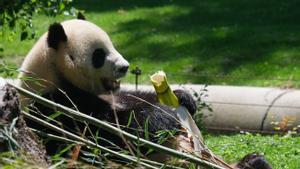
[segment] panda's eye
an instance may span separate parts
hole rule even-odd
[[[98,49],[97,49],[93,52],[92,59],[92,63],[95,68],[101,68],[99,67],[103,66],[105,60],[106,54],[104,50],[100,48]]]

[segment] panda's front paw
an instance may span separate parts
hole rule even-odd
[[[174,90],[174,92],[178,99],[180,104],[181,105],[187,108],[187,109],[191,115],[194,115],[196,112],[197,108],[196,103],[192,96],[193,95],[191,95],[187,92],[183,90]]]

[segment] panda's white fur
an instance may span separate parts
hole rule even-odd
[[[58,74],[60,74],[75,86],[83,90],[96,94],[104,93],[106,91],[103,85],[103,82],[110,83],[112,86],[115,81],[124,76],[127,72],[119,72],[118,69],[122,67],[128,67],[129,64],[114,47],[108,35],[101,28],[90,22],[83,20],[73,19],[75,20],[69,20],[61,23],[67,37],[67,42],[60,42],[57,50],[48,46],[47,39],[48,33],[45,33],[38,41],[26,57],[21,67],[21,72],[19,76],[20,79],[24,79],[24,77],[32,76],[40,79],[43,86],[35,84],[35,82],[20,80],[20,86],[34,91],[38,91],[42,93],[46,93],[51,92],[61,85],[61,83]],[[95,68],[92,66],[92,52],[98,48],[103,49],[107,55],[104,64],[101,68]],[[71,59],[72,56],[74,60]]]

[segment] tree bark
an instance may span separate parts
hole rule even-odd
[[[48,166],[49,162],[47,158],[45,147],[40,143],[39,138],[36,134],[31,131],[27,126],[23,116],[21,114],[20,106],[19,102],[18,95],[15,89],[7,85],[0,87],[0,133],[2,136],[11,135],[13,140],[15,140],[17,144],[15,147],[14,152],[16,152],[18,156],[21,156],[27,162],[34,163],[39,166]],[[0,152],[12,150],[8,146],[9,139],[0,138]],[[13,130],[7,131],[11,133],[9,133],[3,129],[5,128],[9,128],[13,127]],[[14,125],[14,119],[16,119],[16,123]],[[6,132],[6,134],[2,133]]]

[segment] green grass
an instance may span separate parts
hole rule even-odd
[[[271,136],[265,136],[249,134],[237,134],[235,135],[206,135],[205,138],[206,143],[211,150],[216,154],[222,157],[228,162],[235,162],[239,159],[243,158],[247,154],[255,152],[261,153],[265,155],[266,159],[270,162],[274,169],[300,169],[300,137],[287,137],[275,135]]]
[[[281,86],[285,85],[299,87],[300,73],[300,39],[300,25],[298,21],[300,14],[298,8],[300,4],[298,0],[284,1],[273,1],[263,2],[258,0],[250,1],[229,1],[225,0],[217,1],[200,1],[194,0],[188,1],[174,0],[148,1],[131,0],[127,1],[117,0],[112,2],[108,1],[97,1],[88,0],[84,1],[76,1],[75,6],[86,11],[86,17],[108,32],[117,48],[124,57],[130,61],[132,68],[139,66],[144,73],[140,80],[144,83],[149,83],[148,75],[158,70],[162,69],[167,72],[172,83],[195,83],[266,86]],[[25,56],[36,40],[20,42],[18,39],[8,40],[7,35],[12,31],[8,30],[4,37],[0,37],[0,41],[5,50],[1,55],[8,63],[16,59],[8,59],[13,56]],[[55,21],[61,21],[72,17],[48,18],[44,16],[35,16],[34,21],[38,36],[47,30],[48,25]],[[125,81],[134,83],[134,75],[129,75]]]

